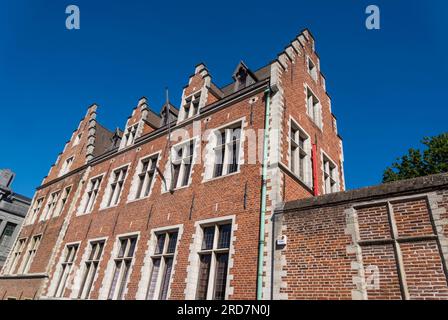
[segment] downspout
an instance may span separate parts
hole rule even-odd
[[[262,175],[261,205],[260,220],[259,247],[258,252],[258,259],[257,282],[257,300],[262,300],[263,278],[264,247],[265,243],[265,223],[267,196],[267,176],[268,154],[269,131],[270,109],[270,95],[271,91],[268,87],[265,92],[265,118],[264,137],[263,152]]]

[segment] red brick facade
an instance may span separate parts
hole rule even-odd
[[[234,84],[220,88],[214,84],[204,64],[198,65],[183,91],[180,111],[173,110],[177,118],[168,126],[162,113],[157,114],[149,109],[145,98],[140,99],[126,123],[124,131],[110,132],[97,122],[97,105],[91,107],[36,193],[32,207],[0,278],[0,298],[66,298],[77,299],[81,297],[92,243],[99,240],[104,241],[101,257],[97,265],[88,299],[109,299],[111,293],[123,299],[146,299],[155,270],[154,251],[160,231],[176,229],[178,237],[174,255],[163,262],[161,269],[169,276],[158,276],[154,286],[169,299],[195,299],[199,291],[199,273],[204,253],[201,244],[205,238],[205,227],[217,224],[217,231],[224,222],[232,224],[229,245],[214,252],[209,272],[217,278],[208,277],[207,299],[217,296],[219,271],[225,274],[222,293],[226,299],[255,299],[257,287],[257,269],[262,189],[262,141],[266,115],[269,123],[267,190],[266,235],[263,298],[268,300],[272,294],[270,260],[272,237],[271,218],[275,208],[284,201],[305,198],[325,192],[323,154],[331,160],[334,170],[332,174],[332,192],[344,190],[342,143],[336,129],[336,122],[320,68],[319,58],[314,50],[314,39],[306,29],[270,64],[253,72],[241,62],[234,74]],[[214,178],[209,175],[214,169],[214,149],[210,138],[219,128],[237,124],[241,126],[240,147],[237,171]],[[170,150],[193,138],[193,164],[183,186],[170,188],[173,177]],[[148,196],[135,200],[142,162],[147,156],[157,156],[157,164]],[[296,169],[292,170],[291,127],[292,120],[299,127],[305,140],[303,146],[304,158],[299,167],[298,147]],[[118,263],[121,240],[129,236],[137,236],[131,259]],[[311,111],[306,106],[310,89],[316,102]],[[115,172],[125,168],[122,182],[114,183]],[[33,251],[33,239],[40,235],[40,245]],[[63,191],[70,186],[70,193],[62,205]],[[70,257],[70,246],[77,247],[76,254]],[[256,151],[249,139],[256,136]],[[317,162],[317,171],[312,171],[312,160]],[[317,154],[311,154],[311,145],[316,145]],[[313,190],[313,177],[317,178],[317,189]],[[99,176],[101,181],[95,192],[95,182]],[[25,240],[23,248],[19,248],[19,239]],[[51,206],[53,194],[56,199],[55,207]],[[314,65],[313,71],[309,70],[310,59]],[[270,115],[265,113],[270,102]],[[115,284],[121,288],[115,294]],[[208,130],[212,132],[209,136],[203,134]]]
[[[277,279],[281,286],[275,298],[302,299],[448,299],[448,276],[447,272],[448,252],[448,173],[342,193],[315,198],[311,201],[306,200],[287,203],[282,210],[278,211],[277,220],[282,229],[276,236],[286,236],[287,242],[285,247],[276,248],[277,254],[276,266],[282,270]]]

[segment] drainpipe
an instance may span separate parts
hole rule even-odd
[[[265,222],[267,195],[267,176],[268,154],[269,131],[270,105],[270,88],[267,88],[264,93],[265,93],[265,116],[264,139],[263,152],[262,175],[261,205],[260,222],[259,244],[258,257],[257,286],[257,300],[262,300],[263,276],[263,263],[264,255],[265,233]]]

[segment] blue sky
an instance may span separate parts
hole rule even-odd
[[[447,131],[448,113],[446,96],[448,63],[447,19],[448,5],[446,1],[353,0],[287,1],[181,1],[177,2],[119,1],[1,0],[0,16],[0,127],[1,133],[0,168],[10,168],[18,174],[13,186],[16,192],[31,196],[85,113],[87,107],[94,102],[100,104],[99,121],[111,129],[122,126],[140,97],[146,96],[152,109],[159,110],[164,100],[164,87],[169,86],[172,100],[178,105],[182,89],[197,63],[204,61],[218,86],[230,83],[232,70],[241,59],[254,70],[271,61],[303,28],[308,27],[316,38],[316,47],[321,59],[321,69],[326,76],[328,89],[338,121],[339,130],[344,140],[346,182],[349,189],[380,183],[383,169],[411,147],[418,147],[421,137]],[[364,26],[366,6],[374,3],[381,8],[381,31],[368,31]],[[70,4],[78,5],[81,12],[81,30],[70,31],[65,28],[65,7]]]

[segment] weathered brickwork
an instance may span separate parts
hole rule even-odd
[[[283,274],[281,279],[283,283],[276,298],[303,299],[448,299],[447,249],[446,232],[448,222],[446,218],[447,206],[448,174],[442,174],[368,188],[286,203],[283,208],[277,212],[278,218],[283,227],[277,231],[276,237],[287,236],[287,246],[277,249],[275,264],[281,267]]]

